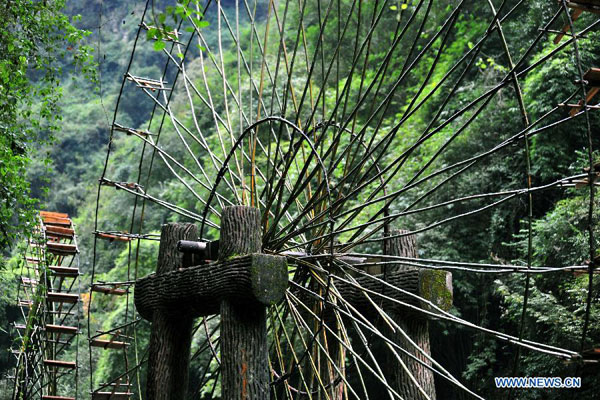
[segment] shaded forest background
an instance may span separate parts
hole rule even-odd
[[[69,213],[75,220],[81,250],[82,294],[90,283],[96,190],[106,151],[109,130],[121,82],[144,6],[143,2],[99,1],[69,1],[64,11],[69,16],[82,15],[75,25],[92,33],[86,39],[93,50],[98,67],[96,82],[67,64],[60,75],[62,92],[60,129],[50,138],[42,146],[29,143],[31,161],[26,169],[32,198],[39,199],[42,209]],[[527,254],[526,220],[528,208],[525,196],[485,212],[418,236],[420,257],[479,262],[526,264]],[[589,257],[587,226],[589,190],[557,189],[534,196],[533,265],[567,266],[583,264]],[[485,398],[506,398],[508,392],[494,389],[493,376],[513,376],[515,347],[478,333],[439,321],[432,324],[431,336],[433,357]],[[588,279],[567,272],[532,276],[528,313],[524,318],[526,338],[579,351]],[[518,336],[525,281],[522,275],[498,275],[454,272],[454,313],[477,324]],[[587,164],[585,123],[581,117],[532,138],[530,152],[535,187],[581,172]],[[457,143],[444,152],[442,163],[450,164],[464,158],[464,154],[476,154],[521,129],[522,121],[512,87],[505,87],[482,117],[460,136]],[[569,49],[526,75],[522,83],[528,113],[535,120],[575,91],[576,63]],[[479,193],[526,187],[526,154],[515,151],[487,159],[484,164],[458,177],[453,184],[460,193]],[[18,246],[5,246],[0,273],[0,377],[0,398],[9,398],[11,389],[6,378],[12,366],[10,323],[18,317],[15,305],[19,256]],[[432,82],[440,78],[484,33],[493,17],[486,1],[467,1]],[[584,388],[573,395],[582,399],[596,398],[594,384],[600,383],[599,366],[580,366],[528,351],[521,351],[520,376],[582,376]],[[492,36],[479,56],[476,69],[464,78],[451,102],[458,108],[463,100],[461,93],[483,93],[508,71],[500,37]],[[530,0],[504,28],[512,54],[522,55],[538,30],[556,9],[554,1]],[[115,242],[97,257],[97,271],[109,282],[125,275],[129,250],[126,244]],[[119,178],[125,182],[134,175],[139,155],[135,139],[125,138],[119,146]],[[592,31],[580,40],[584,68],[600,66],[600,32]],[[144,129],[149,103],[128,98],[124,105],[139,104],[135,107],[120,109],[129,119],[121,121],[124,125]],[[414,87],[395,100],[383,124],[393,125],[418,89],[419,76],[427,71],[415,70]],[[600,281],[596,278],[587,347],[600,343],[600,309],[597,305]],[[452,132],[444,132],[406,166],[406,177],[415,173]],[[123,305],[114,299],[106,299],[94,316],[109,322],[123,317]],[[128,220],[128,205],[108,198],[101,212],[116,220]],[[108,355],[99,358],[92,380],[102,382],[113,369],[124,370]],[[148,77],[161,76],[156,53],[149,49],[137,73]],[[141,250],[141,275],[154,271],[157,247],[152,243]],[[564,398],[566,391],[519,391],[518,399]],[[150,214],[149,227],[178,219],[166,209]],[[463,399],[465,395],[438,381],[438,399]],[[80,364],[80,395],[87,392],[90,371],[84,355]],[[441,24],[450,1],[434,1],[432,16]],[[551,34],[535,48],[536,60],[555,47]],[[595,149],[600,147],[600,113],[591,113]],[[444,99],[442,94],[421,111],[423,125]],[[174,187],[166,175],[155,174],[167,193]],[[421,222],[416,218],[405,220],[406,228],[418,228]],[[440,203],[453,195],[443,191],[435,194]],[[80,355],[87,354],[87,345],[81,340]],[[408,143],[412,139],[409,126],[404,134]],[[139,339],[147,342],[148,326]],[[390,9],[390,21],[395,20],[397,11]],[[231,7],[233,1],[222,1],[223,7]],[[583,15],[583,19],[592,22],[594,15]],[[308,28],[308,37],[319,34]],[[177,192],[169,196],[177,202]],[[507,9],[518,2],[510,0]],[[137,96],[131,90],[125,96]]]

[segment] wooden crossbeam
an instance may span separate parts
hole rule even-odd
[[[167,311],[173,315],[205,316],[219,313],[220,304],[225,298],[242,302],[256,302],[268,306],[277,302],[282,298],[287,287],[287,262],[285,257],[255,253],[251,255],[237,257],[224,261],[174,271],[161,275],[151,275],[137,281],[134,299],[137,310],[144,319],[151,320],[155,310]]]
[[[42,398],[42,400],[76,400],[75,397],[56,396],[47,395],[43,395]]]
[[[136,85],[138,87],[151,90],[153,92],[157,90],[164,90],[168,91],[172,89],[163,85],[168,82],[164,81],[147,78],[138,77],[131,74],[127,72],[127,80],[134,82]]]
[[[133,190],[141,189],[143,192],[143,187],[137,183],[135,182],[118,182],[109,180],[105,178],[104,178],[100,180],[100,184],[103,186],[113,187],[120,188],[125,188]]]
[[[113,130],[123,132],[127,134],[128,135],[137,135],[145,137],[152,135],[150,132],[132,128],[126,127],[123,126],[115,122],[113,125]]]
[[[365,315],[378,315],[374,307],[372,301],[387,311],[407,313],[416,318],[435,319],[435,317],[421,314],[400,303],[404,303],[430,311],[435,312],[430,305],[415,298],[412,294],[431,302],[443,310],[448,311],[452,307],[453,293],[451,275],[448,271],[412,268],[389,272],[385,274],[357,277],[355,282],[334,280],[335,286],[342,298],[348,302],[355,308]],[[392,300],[384,300],[375,293],[381,293]],[[394,290],[393,287],[399,287],[404,291]]]

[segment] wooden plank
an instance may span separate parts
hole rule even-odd
[[[44,224],[54,225],[63,226],[71,226],[71,220],[67,218],[49,217],[42,217]]]
[[[52,271],[53,275],[62,276],[70,276],[74,277],[79,276],[79,270],[76,268],[63,267],[56,265],[51,265],[47,267]]]
[[[39,212],[42,217],[47,217],[62,218],[64,219],[69,218],[69,215],[65,213],[57,212],[45,211],[41,211]]]
[[[120,241],[127,241],[125,242],[132,241],[130,237],[113,234],[103,233],[98,232],[97,234],[96,232],[97,237],[111,241],[117,240]]]
[[[49,269],[52,271],[54,275],[59,276],[63,276],[76,277],[80,274],[77,268],[64,267],[60,266],[49,266]]]
[[[566,33],[570,30],[571,26],[567,23],[562,27],[561,32],[561,33],[556,36],[554,40],[554,44],[558,44],[562,39]],[[579,9],[575,9],[577,10],[574,10],[571,16],[572,21],[575,22],[579,17],[582,14],[583,10]]]
[[[73,397],[57,396],[44,395],[43,397],[42,395],[42,400],[77,400]]]
[[[69,326],[55,325],[51,324],[47,324],[46,327],[46,331],[51,333],[70,334],[77,334],[78,330],[78,328],[77,327]]]
[[[48,235],[62,237],[73,237],[74,235],[74,230],[75,229],[58,226],[54,226],[50,225],[46,227],[46,234]]]
[[[583,76],[584,80],[588,81],[588,85],[591,86],[600,86],[600,68],[590,68]]]
[[[44,364],[49,367],[59,368],[72,369],[76,369],[76,363],[74,362],[64,361],[58,360],[54,360],[44,359]]]
[[[116,287],[112,287],[93,285],[91,290],[95,292],[103,293],[104,294],[123,295],[127,293],[127,289],[121,289]]]
[[[92,400],[126,400],[130,398],[133,394],[132,392],[93,392],[92,395]]]
[[[56,242],[48,241],[47,244],[47,249],[50,253],[58,255],[70,255],[78,253],[77,246],[74,244],[60,243]]]
[[[592,87],[588,92],[586,98],[586,102],[590,102],[595,95],[600,91],[600,87]],[[570,112],[570,116],[574,116],[575,115],[580,111],[584,104],[583,100],[580,100],[577,106],[577,107],[572,108]]]
[[[121,349],[126,347],[129,346],[129,343],[118,341],[107,340],[101,339],[92,339],[90,342],[90,346],[94,347],[98,347],[106,349]]]
[[[37,280],[31,278],[25,277],[22,276],[21,279],[22,284],[25,285],[33,287],[37,286],[38,282]]]
[[[577,0],[575,1],[568,1],[567,4],[568,7],[573,9],[576,11],[583,11],[590,12],[596,14],[600,14],[600,3],[598,3],[594,0]]]
[[[67,303],[77,303],[79,300],[79,296],[76,294],[64,293],[51,292],[47,293],[47,300],[52,302]]]

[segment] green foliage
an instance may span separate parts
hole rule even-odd
[[[0,204],[0,247],[10,245],[18,235],[31,229],[32,211],[37,202],[30,197],[30,185],[26,172],[36,148],[52,141],[54,132],[60,129],[61,117],[59,102],[63,92],[59,82],[62,66],[67,59],[88,77],[94,79],[94,66],[90,48],[81,43],[89,33],[75,28],[70,18],[63,14],[64,0],[48,1],[21,0],[6,3],[0,10],[0,187],[4,201]],[[50,161],[47,157],[44,164],[49,165]]]
[[[166,6],[164,12],[157,13],[154,9],[154,3],[152,3],[154,16],[155,25],[151,27],[147,30],[146,38],[149,40],[156,40],[153,47],[155,51],[163,51],[168,41],[176,41],[178,38],[175,27],[182,19],[188,19],[192,22],[193,27],[186,28],[192,32],[196,29],[205,28],[211,24],[203,18],[202,3],[200,0],[178,0],[175,5]],[[181,52],[176,55],[183,60],[184,55]],[[204,47],[200,46],[200,50],[205,51]]]

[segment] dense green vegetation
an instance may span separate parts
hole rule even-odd
[[[70,1],[64,11],[69,15],[82,15],[73,22],[61,14],[62,1],[49,2],[46,10],[36,1],[11,2],[15,7],[0,11],[0,25],[19,20],[16,25],[0,26],[0,160],[1,173],[0,236],[3,252],[0,267],[0,374],[3,380],[10,370],[8,323],[16,317],[16,279],[19,234],[25,235],[35,205],[74,215],[80,237],[82,282],[90,283],[97,181],[103,167],[109,129],[121,81],[133,43],[144,4],[101,0],[90,2]],[[466,219],[460,219],[419,235],[420,256],[425,258],[527,265],[529,256],[533,265],[563,266],[580,265],[589,259],[589,190],[560,188],[534,195],[531,226],[533,254],[528,254],[528,199],[524,195]],[[527,313],[522,317],[526,276],[520,275],[479,274],[454,271],[454,313],[473,323],[517,335],[524,320],[524,335],[530,339],[579,351],[589,278],[565,272],[531,276]],[[527,187],[527,158],[531,159],[532,186],[540,186],[580,172],[588,163],[586,127],[581,117],[531,138],[529,151],[500,151],[454,179],[455,192],[467,194],[486,193]],[[432,355],[485,398],[506,398],[507,392],[493,387],[494,376],[511,376],[514,372],[516,347],[448,323],[432,323]],[[450,125],[416,151],[397,178],[398,188],[407,183],[417,172],[430,167],[428,160],[447,141],[448,148],[433,164],[440,167],[465,159],[465,154],[479,154],[525,127],[512,86],[505,86],[480,117],[456,138]],[[393,127],[425,96],[486,31],[492,19],[488,2],[467,1],[445,43],[439,38],[432,47],[444,49],[430,79],[426,63],[418,64],[409,78],[408,89],[396,95],[378,118],[384,127]],[[504,77],[509,68],[500,35],[491,36],[473,62],[477,65],[460,79],[453,78],[411,117],[410,126],[402,124],[395,147],[384,156],[391,158],[406,150],[435,117],[440,123],[446,116],[436,114],[452,87],[456,88],[448,107],[458,111],[468,99],[483,93]],[[520,82],[529,119],[534,122],[573,92],[572,78],[577,75],[576,61],[569,48],[524,76]],[[584,388],[572,396],[592,400],[599,373],[597,365],[566,364],[554,357],[521,350],[519,376],[582,376]],[[511,52],[516,60],[527,50],[530,41],[519,38],[533,37],[555,9],[554,2],[531,0],[503,26]],[[117,281],[126,279],[129,259],[139,249],[115,242],[102,247],[96,258],[96,280]],[[135,180],[139,149],[136,137],[120,137],[115,145],[113,176],[124,181]],[[187,198],[168,171],[157,169],[151,179],[162,184],[166,200],[188,209],[202,209],[200,204]],[[130,201],[107,195],[99,211],[101,220],[112,219],[126,230],[131,223]],[[110,327],[133,311],[114,298],[104,297],[96,305],[95,322]],[[151,107],[147,102],[124,98],[120,111],[123,125],[145,129]],[[407,228],[418,229],[435,220],[469,211],[473,206],[460,203],[403,219]],[[372,44],[373,63],[350,83],[350,97],[373,79],[377,62],[384,58],[390,43],[384,38]],[[600,66],[600,32],[595,29],[578,41],[584,67]],[[600,343],[600,308],[597,303],[600,281],[596,277],[588,333],[584,348]],[[156,52],[142,49],[136,56],[137,71],[146,76],[160,76]],[[157,243],[141,244],[137,274],[142,276],[154,271]],[[98,358],[92,381],[105,382],[120,360],[107,355]],[[153,228],[180,218],[165,209],[148,206],[146,225]],[[386,85],[391,85],[415,54],[407,45],[404,58],[391,61]],[[432,2],[431,26],[441,25],[446,17],[449,1]],[[519,391],[518,399],[564,398],[565,391]],[[89,49],[71,50],[86,36],[98,62],[96,79],[89,67]],[[468,398],[443,382],[438,382],[438,399]],[[536,61],[555,48],[550,34],[534,49]],[[315,42],[319,34],[313,14],[308,12],[306,42]],[[390,8],[384,26],[393,26],[401,17],[402,1]],[[82,356],[80,394],[86,393],[90,371],[86,358]],[[423,194],[417,190],[394,204],[391,211],[399,211]],[[429,196],[432,204],[452,199],[454,193],[443,189]],[[184,101],[175,101],[176,115],[191,124]],[[149,332],[147,323],[139,329],[138,347],[147,347]],[[590,112],[592,131],[599,132],[600,113]],[[233,52],[224,54],[226,69],[235,67],[236,58]],[[199,126],[211,127],[211,115],[200,115]],[[597,239],[600,235],[597,210],[592,221]],[[63,55],[75,52],[77,69]],[[1,383],[0,397],[9,396],[9,386]],[[332,108],[334,96],[323,100],[323,107]],[[176,154],[178,144],[171,143],[165,149]],[[324,51],[333,51],[334,43],[324,42]],[[417,33],[409,32],[405,43],[411,43]],[[328,84],[344,85],[331,75]],[[594,15],[583,15],[582,20],[592,23]],[[596,135],[593,149],[600,149],[600,140]],[[342,63],[353,63],[349,55],[342,57]],[[14,26],[30,26],[30,31],[17,30]],[[80,355],[88,351],[81,340]],[[435,52],[427,52],[424,57],[435,58]],[[216,77],[216,70],[208,68],[206,72]],[[211,393],[209,386],[200,395]],[[510,0],[507,9],[518,2]],[[326,79],[318,73],[316,80]]]

